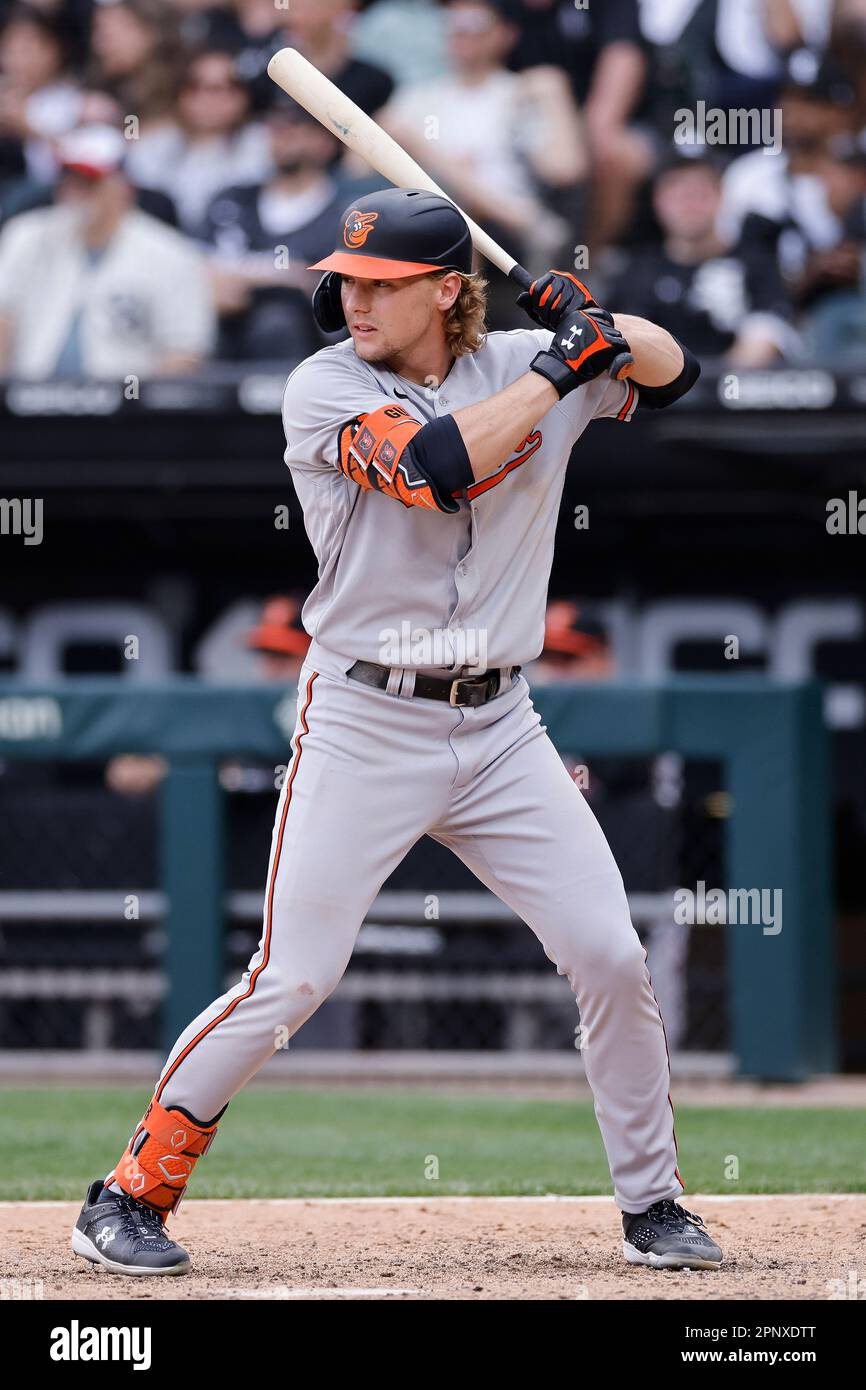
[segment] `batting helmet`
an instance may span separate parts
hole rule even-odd
[[[340,274],[379,279],[397,279],[447,269],[470,274],[472,266],[472,242],[468,225],[459,210],[446,197],[422,190],[391,188],[360,198],[343,212],[336,251],[308,269],[325,271],[313,297],[313,312],[321,330],[333,333],[346,326],[340,295]]]

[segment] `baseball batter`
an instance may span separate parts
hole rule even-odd
[[[636,408],[663,408],[690,389],[700,370],[687,349],[655,324],[606,312],[572,275],[550,271],[519,298],[537,328],[485,333],[483,283],[471,272],[472,246],[467,223],[449,201],[423,191],[392,189],[364,197],[345,213],[314,299],[314,312],[326,332],[348,326],[349,338],[314,354],[291,374],[284,396],[285,453],[318,563],[318,582],[302,614],[312,642],[301,675],[289,770],[279,798],[270,854],[261,941],[242,979],[189,1025],[168,1056],[150,1105],[114,1170],[91,1185],[72,1237],[74,1252],[117,1272],[134,1275],[183,1274],[190,1259],[164,1228],[233,1096],[329,996],[348,965],[359,929],[383,882],[420,837],[430,835],[453,850],[531,929],[573,990],[580,1013],[584,1060],[623,1224],[625,1259],[650,1266],[716,1268],[722,1257],[699,1218],[682,1209],[665,1032],[619,871],[600,828],[541,725],[520,667],[541,652],[548,581],[564,475],[573,446],[594,419],[628,422]],[[612,362],[630,350],[633,378],[611,379]]]

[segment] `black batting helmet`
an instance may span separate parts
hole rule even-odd
[[[391,188],[362,197],[345,210],[340,222],[337,247],[332,254],[308,268],[325,272],[314,294],[313,307],[318,324],[326,332],[336,332],[346,324],[339,291],[340,274],[374,279],[397,279],[440,270],[454,270],[469,274],[472,268],[472,242],[468,224],[456,206],[443,196],[422,190]]]

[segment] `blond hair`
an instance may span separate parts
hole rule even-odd
[[[486,334],[487,282],[480,274],[456,272],[460,275],[461,286],[454,303],[444,316],[444,328],[448,349],[455,358],[478,350]],[[436,272],[434,278],[439,278],[451,272],[445,270]]]

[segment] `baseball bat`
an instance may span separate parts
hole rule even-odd
[[[324,126],[395,186],[424,189],[454,201],[399,144],[296,49],[288,47],[279,50],[270,60],[267,71],[270,78]],[[489,261],[524,290],[529,290],[533,277],[462,209],[457,207],[469,226],[473,246]],[[609,375],[618,379],[626,377],[634,360],[629,353],[621,353],[609,367]]]

